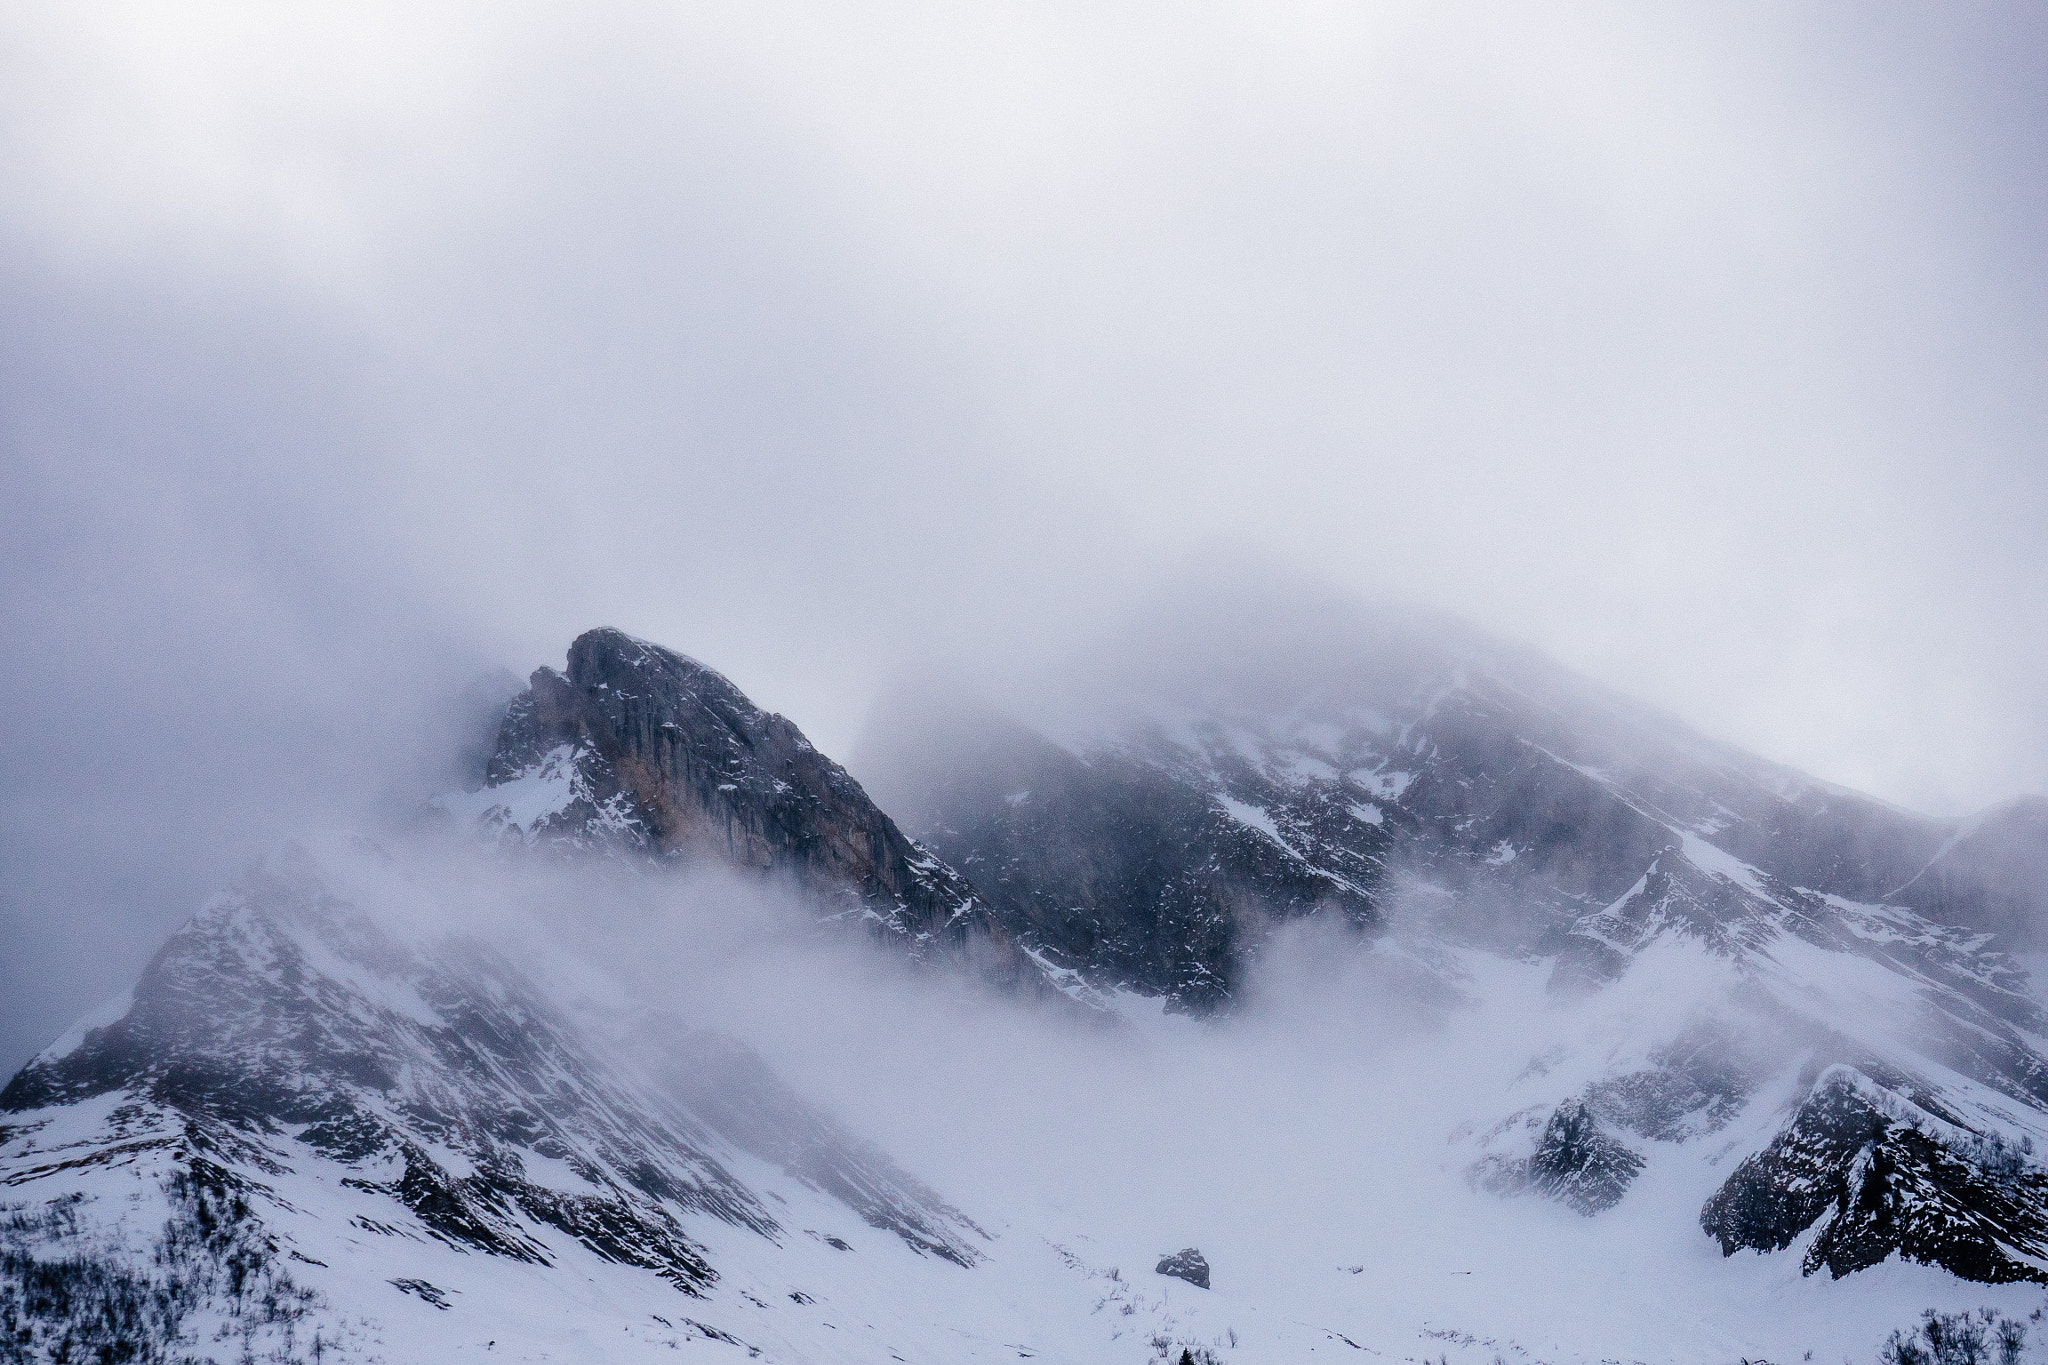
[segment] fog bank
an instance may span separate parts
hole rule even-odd
[[[1915,807],[1957,811],[2048,785],[2043,346],[2041,16],[2020,5],[1877,12],[1827,4],[1650,16],[1622,7],[1135,8],[1112,13],[609,4],[568,17],[516,6],[97,7],[63,3],[0,17],[0,629],[20,681],[0,757],[0,1066],[10,1066],[131,975],[162,935],[255,849],[299,823],[370,818],[450,696],[481,668],[552,664],[577,631],[609,623],[701,656],[841,754],[887,679],[951,659],[985,670],[1068,647],[1192,567],[1276,564],[1355,591],[1454,612],[1766,755]]]

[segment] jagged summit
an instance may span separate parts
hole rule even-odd
[[[476,821],[505,840],[564,850],[643,854],[683,864],[706,863],[779,878],[838,913],[856,916],[917,959],[937,955],[967,959],[987,979],[1044,988],[1041,970],[1016,949],[965,877],[903,833],[841,766],[814,748],[793,722],[757,707],[722,674],[686,656],[605,627],[579,635],[568,651],[567,672],[540,668],[508,708],[482,791],[442,799],[445,808]]]

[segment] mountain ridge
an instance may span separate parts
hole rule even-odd
[[[924,972],[953,973],[1017,1000],[1082,998],[1135,1046],[1172,1018],[1212,1041],[1248,1013],[1245,984],[1281,943],[1385,967],[1354,985],[1456,1009],[1511,970],[1532,994],[1527,1064],[1441,1135],[1445,1162],[1487,1207],[1551,1207],[1592,1227],[1658,1225],[1658,1235],[1774,1262],[1823,1284],[1922,1265],[1986,1285],[2048,1282],[2048,1003],[1986,924],[1944,922],[1926,904],[1991,921],[2029,912],[2032,804],[1947,823],[1861,799],[1572,687],[1561,669],[1497,676],[1451,649],[1264,688],[1183,671],[1080,741],[988,716],[922,717],[878,782],[914,839],[845,770],[702,663],[611,630],[588,631],[508,705],[479,791],[445,795],[435,808],[504,861],[654,877],[701,866],[784,891]],[[966,1213],[795,1093],[742,1044],[665,1014],[574,1013],[488,941],[439,933],[446,916],[374,844],[349,836],[283,847],[171,937],[129,994],[46,1049],[0,1090],[0,1192],[31,1197],[0,1220],[7,1272],[64,1294],[0,1302],[42,1361],[88,1339],[71,1303],[198,1351],[210,1340],[323,1359],[433,1358],[515,1320],[537,1340],[556,1330],[532,1304],[603,1299],[570,1312],[569,1333],[618,1330],[612,1350],[694,1345],[747,1358],[881,1361],[955,1293],[1006,1322],[1036,1323],[1042,1304],[1008,1298],[992,1264],[1072,1309],[1070,1358],[1089,1359],[1142,1323],[1151,1352],[1227,1351],[1241,1327],[1141,1291],[1064,1240],[1006,1237],[1011,1220]],[[407,1355],[368,1324],[388,1322],[443,1345]],[[1189,1290],[1225,1303],[1234,1267],[1204,1243],[1215,1286]],[[970,1358],[1035,1355],[1020,1325]],[[1674,1217],[1669,1191],[1699,1190]],[[1167,1122],[1214,1121],[1194,1105]]]

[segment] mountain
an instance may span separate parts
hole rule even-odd
[[[641,1013],[625,1032],[663,1037],[658,1072],[638,1066],[485,942],[416,931],[444,916],[361,839],[282,849],[167,941],[127,997],[35,1058],[0,1094],[0,1189],[43,1202],[11,1223],[10,1270],[43,1267],[0,1305],[18,1359],[67,1359],[66,1349],[106,1359],[179,1359],[221,1337],[289,1359],[373,1358],[380,1343],[349,1314],[401,1296],[443,1312],[454,1295],[485,1302],[534,1289],[534,1272],[635,1272],[676,1333],[720,1336],[695,1318],[727,1277],[700,1226],[749,1244],[756,1263],[798,1238],[837,1249],[860,1223],[961,1268],[979,1262],[988,1236],[939,1197],[790,1092],[763,1063],[732,1040]]]
[[[2048,836],[2037,800],[1962,821],[1919,816],[1712,742],[1538,658],[1444,623],[1346,610],[1320,617],[1296,640],[1143,642],[1169,665],[1099,660],[1088,698],[1056,736],[984,710],[941,715],[929,698],[887,709],[867,745],[880,786],[924,841],[974,880],[1021,945],[1102,992],[1136,992],[1195,1013],[1228,1012],[1273,935],[1302,921],[1335,923],[1462,989],[1478,956],[1542,965],[1554,995],[1599,993],[1656,955],[1702,957],[1694,982],[1731,968],[1731,986],[1608,1058],[1533,1056],[1513,1113],[1473,1116],[1471,1178],[1495,1192],[1550,1195],[1591,1216],[1622,1201],[1653,1150],[1701,1152],[1705,1138],[1777,1116],[1699,1215],[1724,1250],[1780,1250],[1812,1232],[1802,1264],[1842,1275],[1899,1254],[1976,1280],[2048,1280],[2048,1181],[2030,1154],[2048,1134],[2048,1015],[1994,929],[2030,945],[2048,924]]]
[[[627,1360],[1201,1362],[1312,1361],[1356,1351],[1453,1363],[1868,1355],[1919,1306],[2024,1313],[2048,1278],[2048,1010],[2006,939],[2033,946],[2042,907],[2038,802],[1958,821],[1916,816],[1712,742],[1544,661],[1450,624],[1323,605],[1261,611],[1208,635],[1179,619],[1140,621],[1068,678],[1022,681],[1016,714],[918,701],[885,714],[858,766],[892,807],[706,666],[611,630],[591,631],[507,704],[478,787],[433,803],[457,860],[417,830],[395,855],[356,835],[302,839],[271,854],[176,932],[127,993],[49,1047],[0,1090],[0,1362]],[[866,933],[805,938],[857,950],[801,964],[773,937],[751,942],[750,1004],[699,991],[719,959],[701,918],[625,916],[626,892],[698,868],[706,911],[746,940],[755,885]],[[736,1014],[813,1043],[808,1075],[949,1174],[930,1182],[835,1118],[738,1037]],[[551,907],[544,923],[499,900],[510,886]]]
[[[641,857],[683,866],[700,863],[742,870],[781,882],[833,915],[856,919],[912,957],[960,959],[989,981],[1046,992],[1042,970],[1014,947],[967,880],[904,834],[842,767],[815,749],[792,722],[757,707],[727,679],[694,660],[608,628],[583,633],[569,646],[567,674],[541,667],[507,709],[480,791],[442,797],[442,808],[513,845]]]

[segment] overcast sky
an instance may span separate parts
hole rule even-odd
[[[1920,809],[1949,812],[2048,787],[2048,256],[2048,12],[2025,5],[1337,5],[220,5],[59,3],[0,9],[0,624],[15,670],[0,771],[0,1064],[9,1068],[139,961],[252,846],[337,809],[412,746],[420,698],[495,662],[526,672],[591,624],[612,623],[707,659],[836,753],[848,750],[878,689],[907,664],[1050,648],[1193,563],[1257,562],[1456,612],[1758,752]]]

